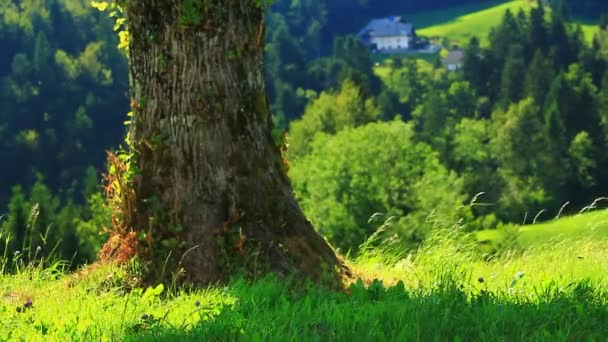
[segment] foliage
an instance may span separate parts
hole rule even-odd
[[[380,113],[372,98],[365,99],[362,95],[361,91],[352,81],[346,80],[338,91],[332,92],[323,92],[308,105],[302,118],[291,123],[289,134],[289,144],[288,155],[290,160],[294,161],[299,157],[308,154],[310,149],[310,144],[317,133],[325,133],[334,134],[341,130],[351,127],[357,127],[378,120]]]
[[[99,192],[90,193],[87,205],[79,205],[69,201],[64,202],[52,194],[49,188],[44,183],[41,176],[27,193],[21,186],[14,186],[8,206],[9,210],[4,220],[0,225],[0,255],[12,261],[20,260],[26,263],[41,259],[52,260],[66,260],[72,263],[71,267],[95,260],[102,242],[107,238],[101,229],[107,225],[106,218],[107,213],[105,203]],[[12,269],[0,269],[0,271],[16,271]]]
[[[437,156],[427,144],[415,142],[412,126],[399,121],[394,121],[387,123],[372,123],[359,128],[347,128],[332,136],[317,133],[310,146],[311,152],[304,157],[293,162],[290,174],[296,195],[306,214],[318,228],[333,244],[346,250],[355,248],[374,232],[374,224],[367,220],[375,213],[399,217],[398,232],[405,240],[415,243],[422,241],[429,230],[434,226],[445,226],[456,222],[459,214],[456,209],[463,203],[464,197],[461,193],[462,183],[454,174],[450,174],[439,162]]]
[[[127,92],[127,69],[125,59],[116,46],[117,42],[110,23],[84,0],[59,0],[41,1],[28,0],[24,1],[4,1],[0,8],[0,43],[5,51],[0,57],[0,158],[8,162],[8,167],[4,168],[0,182],[0,204],[8,201],[11,187],[18,184],[27,189],[36,181],[36,173],[43,174],[50,189],[61,194],[62,199],[67,199],[69,194],[78,193],[87,169],[91,164],[100,170],[104,161],[102,151],[119,143],[124,130],[121,124],[121,117],[128,107]],[[83,203],[85,198],[75,195],[74,202]]]

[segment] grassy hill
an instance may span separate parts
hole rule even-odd
[[[519,227],[516,232],[518,244],[524,247],[536,246],[542,244],[584,239],[601,240],[608,240],[608,210],[601,210],[593,212],[564,218],[543,223]],[[490,230],[477,233],[477,237],[479,241],[484,241],[495,242],[500,240],[507,232],[500,230]]]
[[[533,2],[526,0],[520,0],[506,1],[493,1],[483,4],[468,5],[455,7],[448,9],[436,10],[417,13],[406,18],[413,22],[417,27],[417,34],[436,39],[442,39],[446,36],[452,43],[459,44],[466,44],[472,36],[477,36],[483,45],[488,43],[488,34],[492,28],[500,23],[505,12],[509,10],[516,14],[521,9],[528,12]],[[581,25],[586,38],[590,43],[597,28],[594,24],[587,21]]]

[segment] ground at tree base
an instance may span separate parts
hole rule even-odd
[[[608,242],[584,240],[565,242],[508,252],[489,260],[459,241],[446,237],[433,239],[413,258],[397,258],[368,256],[352,261],[352,266],[365,278],[382,280],[353,282],[346,291],[330,291],[314,285],[270,276],[252,281],[236,278],[227,285],[198,289],[175,289],[158,286],[146,288],[133,287],[133,272],[111,266],[101,266],[79,276],[66,275],[53,268],[29,268],[16,275],[0,277],[0,340],[242,340],[311,341],[342,340],[382,341],[387,340],[527,340],[561,341],[570,340],[603,340],[608,333],[605,323],[608,319],[608,281],[606,277]]]

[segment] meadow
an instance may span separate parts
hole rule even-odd
[[[447,230],[439,231],[414,253],[399,256],[376,251],[351,259],[349,263],[360,279],[347,280],[344,291],[332,291],[291,279],[282,279],[271,276],[253,281],[237,277],[228,284],[201,289],[165,287],[161,285],[145,288],[139,287],[138,272],[135,264],[129,266],[95,265],[70,274],[63,273],[60,263],[50,264],[43,261],[23,266],[17,274],[0,276],[0,340],[185,340],[301,341],[352,340],[378,341],[391,340],[463,340],[492,341],[543,340],[547,341],[602,340],[607,336],[608,306],[608,240],[580,235],[575,239],[517,246],[489,255],[482,252],[477,241],[469,235]],[[581,218],[564,218],[558,226],[565,230]],[[606,215],[604,210],[583,216],[592,221]],[[525,232],[533,228],[521,228]]]
[[[470,39],[475,36],[479,39],[482,46],[487,46],[488,42],[488,38],[487,33],[501,22],[504,14],[508,9],[514,14],[522,10],[528,12],[534,2],[527,0],[520,0],[506,1],[493,1],[483,4],[475,4],[452,7],[453,8],[419,12],[406,17],[417,26],[417,34],[428,37],[432,39],[442,39],[446,38],[453,44],[462,45],[467,44]],[[586,20],[579,20],[585,38],[588,42],[592,41],[594,35],[597,30],[597,24]]]
[[[521,226],[508,226],[501,229],[480,231],[476,235],[478,240],[482,242],[496,242],[504,239],[507,234],[515,237],[519,246],[530,247],[543,243],[554,242],[558,243],[583,239],[590,239],[599,240],[608,239],[608,211],[597,211],[586,214],[581,214],[575,215],[561,219],[556,219],[549,221],[536,224],[532,224]]]

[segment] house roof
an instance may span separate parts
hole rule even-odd
[[[402,21],[401,17],[387,17],[385,18],[372,19],[365,28],[358,33],[358,36],[362,38],[396,36],[412,36],[414,28],[413,24]]]
[[[452,65],[459,64],[459,65],[463,63],[464,56],[464,52],[461,50],[453,50],[448,53],[448,55],[443,59],[443,63],[446,65]]]

